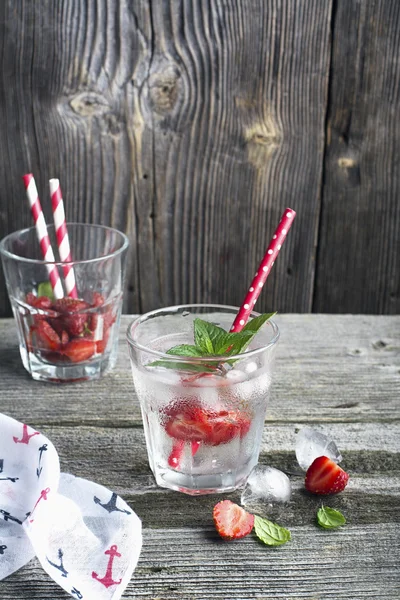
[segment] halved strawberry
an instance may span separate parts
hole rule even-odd
[[[305,486],[307,490],[313,493],[323,495],[328,494],[332,494],[340,492],[346,487],[350,476],[334,462],[329,458],[325,456],[321,456],[316,458],[307,470],[305,480]]]
[[[254,525],[254,516],[246,511],[241,507],[229,500],[223,500],[215,505],[213,511],[213,518],[215,526],[219,535],[225,539],[230,540],[242,538],[249,534],[252,530]]]
[[[43,321],[38,321],[35,325],[31,327],[31,334],[32,344],[39,349],[44,350],[50,350],[55,351],[60,349],[61,343],[60,337],[47,321],[41,320]]]
[[[211,432],[211,428],[208,422],[206,412],[198,406],[186,406],[171,416],[165,425],[165,430],[169,436],[177,440],[192,441],[205,442],[210,438]]]
[[[53,308],[59,312],[63,314],[74,314],[85,310],[91,306],[87,302],[83,300],[70,297],[64,297],[53,302]]]
[[[87,360],[92,357],[96,350],[96,346],[95,342],[82,338],[77,338],[68,342],[63,349],[63,354],[69,358],[72,362],[77,363]]]
[[[216,413],[208,413],[208,417],[211,428],[211,434],[208,443],[215,446],[230,442],[234,437],[239,436],[243,438],[248,431],[251,424],[249,419],[240,412],[233,410],[223,410]]]

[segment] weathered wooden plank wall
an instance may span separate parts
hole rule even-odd
[[[44,198],[50,176],[61,177],[69,219],[113,225],[127,232],[132,242],[124,311],[137,312],[168,304],[192,301],[239,303],[284,207],[291,206],[299,213],[258,305],[261,310],[394,313],[400,309],[399,275],[399,209],[400,103],[400,9],[397,0],[196,0],[69,0],[32,2],[4,0],[0,4],[0,235],[31,224],[20,176],[29,170],[35,173]],[[5,289],[0,290],[0,316],[10,314]]]

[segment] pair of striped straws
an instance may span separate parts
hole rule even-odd
[[[55,298],[59,299],[64,297],[64,292],[53,250],[51,245],[43,212],[37,190],[36,184],[32,174],[25,174],[23,179],[38,238],[42,253],[46,266]],[[56,237],[60,261],[67,264],[62,266],[65,288],[67,296],[74,298],[78,297],[73,267],[71,255],[63,202],[60,185],[58,179],[50,179],[49,183]]]

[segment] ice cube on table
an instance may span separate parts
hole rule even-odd
[[[254,467],[249,476],[241,495],[241,503],[246,509],[259,515],[274,518],[280,513],[286,504],[290,501],[291,495],[291,484],[287,475],[274,467],[259,464]]]
[[[342,459],[340,452],[334,440],[317,430],[309,427],[304,427],[297,433],[295,450],[297,461],[301,468],[306,471],[315,459],[320,456],[326,456],[338,464]]]

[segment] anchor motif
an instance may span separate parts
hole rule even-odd
[[[9,512],[4,510],[5,509],[0,509],[0,514],[4,515],[3,516],[4,521],[11,521],[19,524],[22,525],[22,521],[21,521],[15,517],[12,516]]]
[[[25,424],[23,424],[23,433],[21,439],[19,439],[15,436],[13,436],[13,440],[16,444],[17,443],[29,444],[30,439],[36,435],[40,435],[40,433],[36,431],[32,434],[28,434],[28,426]]]
[[[101,503],[101,500],[97,497],[95,495],[93,499],[96,504],[98,504],[104,508],[108,513],[117,512],[121,512],[127,514],[131,514],[131,512],[127,510],[123,509],[117,508],[116,504],[118,497],[117,495],[114,491],[109,501],[105,504]]]
[[[71,594],[75,594],[79,600],[83,599],[83,596],[79,590],[77,590],[74,586],[72,590],[71,589]]]
[[[39,449],[39,460],[38,467],[36,471],[37,477],[39,478],[41,474],[43,467],[41,467],[41,463],[42,457],[43,452],[47,451],[48,446],[47,444],[43,444]]]
[[[17,477],[3,477],[5,478],[0,478],[0,482],[2,480],[8,480],[14,483],[20,479]],[[0,473],[4,472],[3,471],[4,465],[4,459],[0,459]]]
[[[58,557],[60,561],[60,564],[58,565],[51,561],[50,561],[48,557],[46,556],[48,563],[57,569],[62,573],[62,577],[67,577],[68,573],[68,571],[64,568],[63,559],[63,552],[61,548],[58,551]]]
[[[49,499],[47,497],[47,496],[51,490],[50,489],[48,486],[46,489],[42,490],[38,499],[36,502],[32,511],[30,514],[30,516],[33,514],[37,506],[42,499],[45,500]],[[33,518],[29,521],[32,523],[33,522]]]
[[[113,585],[119,585],[123,579],[118,580],[120,581],[113,580],[112,576],[112,572],[113,562],[116,557],[121,557],[121,555],[118,551],[117,545],[112,545],[109,550],[106,550],[104,554],[109,556],[108,564],[104,578],[100,578],[96,572],[92,572],[92,577],[101,583],[107,588]]]
[[[1,545],[0,548],[0,555],[4,555],[4,551],[8,548],[7,547],[6,545]]]

